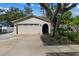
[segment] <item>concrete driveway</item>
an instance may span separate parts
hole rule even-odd
[[[40,35],[19,35],[15,36],[11,38],[4,40],[0,40],[0,56],[46,56],[48,54],[49,55],[50,54],[57,55],[61,54],[59,55],[65,55],[60,53],[64,53],[63,52],[67,54],[66,52],[70,52],[68,53],[73,52],[78,52],[74,55],[78,55],[79,57],[79,45],[59,45],[47,46],[43,46],[43,44],[40,38]]]
[[[4,40],[14,37],[16,35],[13,33],[7,33],[5,34],[0,34],[0,40]]]
[[[43,44],[40,39],[40,35],[18,35],[18,36],[10,38],[11,39],[5,40],[1,40],[0,43],[0,55],[7,56],[5,55],[11,56],[9,55],[14,56],[20,55],[18,56],[41,56],[39,55],[44,56],[45,54],[45,49],[43,45]]]

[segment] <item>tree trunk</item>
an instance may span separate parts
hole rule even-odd
[[[57,23],[56,25],[57,21],[57,20],[56,17],[53,25],[53,36],[52,34],[53,38],[55,36],[57,27],[56,28]]]
[[[58,3],[57,8],[53,16],[52,18],[51,16],[51,26],[53,26],[53,32],[51,32],[52,37],[54,37],[56,33],[57,27],[57,15],[59,12],[61,4]]]

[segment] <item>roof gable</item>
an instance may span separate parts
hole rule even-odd
[[[23,17],[19,19],[12,21],[12,23],[17,23],[22,21],[27,20],[31,18],[36,18],[46,22],[50,22],[46,20],[48,20],[49,19],[45,20],[46,19],[42,18],[35,16],[26,16],[24,17]]]

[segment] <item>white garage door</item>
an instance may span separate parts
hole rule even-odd
[[[40,34],[40,25],[38,24],[18,24],[18,34]]]

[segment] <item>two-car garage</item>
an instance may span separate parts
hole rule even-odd
[[[39,35],[43,34],[43,29],[47,29],[47,32],[50,33],[50,23],[45,21],[42,21],[44,20],[40,18],[35,16],[28,16],[30,17],[26,17],[13,21],[13,22],[15,26],[14,31],[14,33],[19,34],[41,34]],[[45,24],[47,24],[47,26],[48,28],[42,26]],[[44,30],[44,32],[45,32],[45,31]]]
[[[40,29],[39,31],[40,27],[40,24],[17,24],[17,29],[16,27],[17,33],[18,34],[40,34]]]

